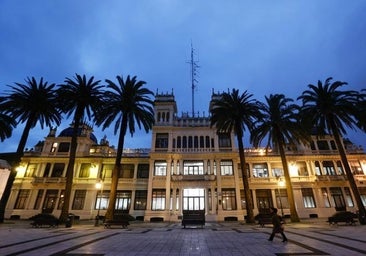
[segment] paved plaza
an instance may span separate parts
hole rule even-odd
[[[366,255],[366,226],[357,225],[353,226],[342,225],[336,226],[330,226],[323,220],[306,220],[296,224],[286,224],[286,234],[289,240],[287,243],[283,243],[280,237],[276,236],[273,242],[267,241],[271,231],[271,226],[262,228],[257,225],[249,225],[238,222],[212,223],[207,223],[204,228],[196,227],[183,228],[179,223],[147,223],[139,222],[133,223],[126,229],[115,227],[106,230],[102,225],[95,227],[93,222],[89,221],[81,222],[69,228],[62,226],[55,228],[31,228],[28,221],[7,221],[0,225],[0,255],[24,255],[28,256],[59,255],[66,255],[70,256],[83,255],[97,256],[102,255],[110,256],[115,255],[174,255],[220,255],[224,256],[233,255],[345,255]]]

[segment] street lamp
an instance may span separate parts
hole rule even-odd
[[[99,199],[98,208],[97,215],[95,221],[95,226],[99,226],[100,212],[101,205],[102,195],[102,187],[103,185],[101,181],[95,184],[96,189],[100,191],[100,195]],[[97,197],[98,199],[98,196]]]
[[[281,212],[281,216],[284,216],[282,201],[281,196],[280,187],[282,187],[286,184],[285,183],[279,176],[277,176],[278,184],[278,188],[277,186],[278,190],[279,200]]]

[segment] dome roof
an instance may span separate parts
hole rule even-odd
[[[68,127],[70,128],[67,128],[61,131],[58,137],[71,137],[73,133],[73,127]],[[90,139],[96,143],[94,144],[98,144],[98,142],[96,136],[92,133],[90,133]],[[82,132],[83,128],[79,128],[78,131],[78,136],[81,136],[82,134]]]

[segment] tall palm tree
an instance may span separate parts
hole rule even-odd
[[[14,128],[16,127],[16,121],[9,115],[2,113],[0,113],[0,139],[2,143],[6,138],[7,138],[11,137],[13,129]],[[0,98],[0,102],[2,101]]]
[[[359,95],[359,99],[357,105],[358,112],[356,116],[357,116],[357,121],[358,121],[357,125],[362,131],[366,132],[366,89],[362,89]]]
[[[295,205],[292,184],[285,152],[286,145],[291,144],[293,145],[300,141],[307,143],[310,140],[302,124],[298,122],[299,105],[293,104],[293,100],[284,96],[283,94],[278,94],[272,95],[272,93],[269,97],[265,96],[266,104],[261,104],[261,108],[263,115],[263,119],[259,121],[251,135],[251,141],[256,147],[261,143],[263,139],[267,138],[267,148],[272,145],[272,148],[276,147],[279,151],[283,167],[284,175],[286,183],[286,187],[290,209],[291,222],[299,222],[300,220]]]
[[[16,159],[12,164],[14,167],[19,164],[31,129],[35,127],[38,122],[43,130],[45,125],[50,127],[54,123],[59,126],[61,119],[61,113],[57,107],[55,91],[55,84],[49,84],[41,78],[39,82],[33,77],[25,80],[26,84],[17,83],[8,87],[12,89],[2,97],[0,103],[0,110],[3,115],[8,115],[11,119],[15,120],[19,123],[25,123],[25,125],[16,152]],[[2,198],[0,204],[0,222],[3,221],[5,208],[11,189],[16,174],[15,170],[12,170],[9,178]],[[11,121],[10,125],[14,125],[14,121],[8,120]],[[8,118],[4,116],[2,117],[8,119]]]
[[[153,92],[143,86],[147,83],[143,81],[137,81],[135,76],[131,78],[128,75],[125,81],[124,81],[122,76],[117,76],[118,85],[110,80],[106,80],[108,90],[104,94],[104,103],[101,109],[97,113],[97,125],[103,124],[103,130],[111,125],[115,120],[114,133],[115,135],[119,130],[119,137],[116,157],[112,175],[112,179],[109,203],[105,218],[109,220],[113,219],[115,208],[118,180],[121,168],[121,163],[125,136],[128,129],[132,137],[135,131],[135,121],[137,124],[140,130],[142,125],[144,129],[147,132],[153,127],[154,121],[153,101],[149,98],[149,95],[153,95]]]
[[[2,102],[0,104],[0,108],[5,114],[9,114],[12,118],[17,120],[20,123],[26,123],[16,152],[20,155],[22,155],[31,129],[35,127],[38,122],[43,130],[45,125],[49,127],[54,123],[59,126],[61,119],[61,115],[57,106],[55,90],[55,84],[49,84],[41,78],[39,84],[34,77],[30,78],[27,78],[25,84],[17,83],[13,86],[9,86],[12,91],[5,95]]]
[[[69,208],[72,186],[74,173],[74,169],[77,146],[77,138],[79,134],[79,128],[87,117],[90,121],[94,113],[101,105],[102,91],[101,93],[102,85],[99,86],[100,80],[94,81],[94,77],[87,79],[85,75],[76,74],[74,78],[66,78],[63,85],[60,85],[57,91],[58,97],[58,101],[63,112],[69,117],[73,114],[73,130],[71,138],[69,160],[66,172],[66,183],[65,188],[64,201],[59,219],[62,223],[67,220],[69,213]]]
[[[233,132],[236,136],[238,145],[243,184],[246,204],[247,217],[246,220],[247,223],[254,223],[253,205],[252,198],[250,193],[248,173],[246,171],[246,164],[243,139],[246,126],[250,132],[255,128],[254,124],[257,119],[261,119],[262,114],[261,113],[257,101],[251,99],[253,95],[245,91],[240,95],[238,89],[233,89],[231,93],[222,93],[218,99],[214,99],[212,103],[211,116],[211,127],[215,126],[218,133],[224,132],[229,133]]]
[[[357,126],[357,117],[358,111],[356,107],[358,101],[359,93],[348,90],[341,90],[341,87],[347,84],[346,82],[336,81],[331,83],[332,78],[330,77],[325,80],[324,84],[319,80],[317,85],[308,84],[309,90],[305,90],[298,99],[301,99],[303,104],[302,109],[302,115],[311,118],[311,123],[323,133],[327,132],[333,135],[343,165],[352,191],[358,207],[360,223],[362,224],[366,224],[366,215],[365,208],[363,204],[354,178],[348,162],[346,153],[342,141],[342,136],[347,134],[345,127],[353,129]]]

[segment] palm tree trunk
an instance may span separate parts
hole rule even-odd
[[[81,116],[83,116],[79,113],[82,111],[77,110],[75,113],[73,132],[71,139],[70,149],[69,162],[67,167],[66,176],[66,180],[64,196],[64,201],[59,219],[61,223],[65,223],[67,221],[69,213],[69,208],[71,196],[73,182],[75,161],[77,148],[77,143],[78,131],[80,124]]]
[[[114,215],[115,210],[116,198],[117,193],[119,176],[120,174],[122,157],[124,144],[124,140],[127,129],[127,117],[124,115],[122,118],[121,126],[120,131],[116,158],[115,163],[112,174],[111,190],[110,191],[109,202],[107,210],[105,217],[106,220],[112,220]]]
[[[297,212],[293,193],[293,189],[287,161],[284,148],[284,144],[282,139],[278,139],[279,146],[279,150],[282,163],[283,167],[286,184],[286,189],[289,203],[290,207],[290,212],[291,222],[300,222],[300,220]]]
[[[364,206],[358,189],[348,162],[347,156],[345,150],[341,141],[341,137],[337,128],[333,121],[330,122],[331,125],[331,129],[334,136],[335,140],[341,159],[343,165],[354,197],[355,198],[359,213],[359,220],[360,224],[365,225],[366,225],[366,211]]]
[[[34,121],[32,117],[30,117],[27,121],[24,129],[20,140],[18,145],[17,152],[16,150],[17,154],[18,155],[22,157],[23,156],[24,150],[29,134],[31,128]],[[20,163],[20,158],[19,161]]]
[[[32,127],[33,119],[31,116],[27,121],[21,136],[21,138],[18,145],[16,153],[16,159],[11,164],[12,168],[11,168],[9,177],[1,198],[0,203],[0,223],[3,223],[4,221],[5,214],[5,210],[8,200],[10,196],[12,187],[17,173],[15,169],[20,163],[24,153],[24,150],[31,127]]]
[[[241,167],[242,179],[246,204],[246,213],[247,211],[246,223],[255,223],[254,217],[253,208],[252,198],[249,186],[248,174],[246,171],[246,162],[245,157],[244,148],[242,140],[242,136],[237,135],[238,146],[239,150],[240,163]]]

